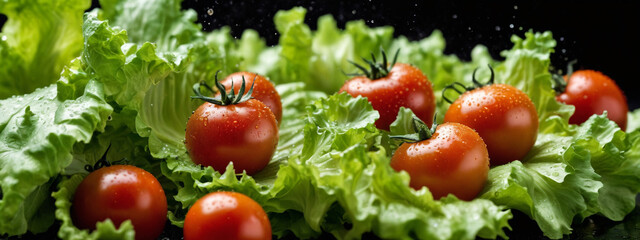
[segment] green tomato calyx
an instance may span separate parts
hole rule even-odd
[[[217,92],[204,81],[197,83],[193,85],[193,90],[196,95],[191,97],[193,99],[198,99],[218,105],[224,106],[238,104],[246,101],[252,98],[252,93],[254,88],[255,76],[250,88],[245,95],[245,79],[242,75],[242,83],[240,88],[238,94],[235,94],[233,80],[232,80],[231,84],[231,88],[229,92],[227,92],[225,86],[221,84],[218,80],[218,75],[220,71],[217,71],[214,79],[215,85],[220,93],[220,96],[213,97],[209,97],[205,96],[201,93],[201,86],[213,93]]]

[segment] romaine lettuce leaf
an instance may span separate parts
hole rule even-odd
[[[32,92],[38,88],[47,86],[58,80],[65,65],[79,54],[83,47],[81,31],[82,14],[90,5],[92,1],[86,0],[54,1],[48,0],[38,1],[6,0],[0,2],[0,13],[5,15],[9,18],[2,28],[0,35],[0,99],[4,99],[14,95],[20,95]]]
[[[80,75],[88,78],[83,79],[86,85],[81,95],[75,98],[67,99],[57,96],[57,86],[53,85],[39,89],[30,94],[13,97],[0,101],[0,110],[3,114],[0,118],[0,182],[2,197],[0,201],[0,233],[12,235],[22,234],[29,230],[37,232],[46,230],[52,222],[41,221],[32,218],[48,217],[37,214],[39,208],[50,194],[51,179],[63,171],[72,161],[71,149],[78,142],[89,142],[94,131],[102,131],[113,108],[104,100],[104,91],[101,84],[91,79],[89,75]],[[63,73],[63,79],[76,79],[74,71],[70,70]],[[27,225],[29,224],[45,224],[43,225]]]

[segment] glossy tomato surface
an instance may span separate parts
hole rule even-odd
[[[580,70],[573,73],[568,80],[566,88],[564,92],[557,96],[558,101],[575,106],[575,112],[568,121],[572,124],[581,124],[594,114],[601,114],[606,110],[608,118],[617,123],[622,130],[626,130],[628,106],[625,95],[623,93],[613,80],[600,72],[591,70]]]
[[[267,215],[259,204],[247,196],[240,193],[230,192],[214,192],[206,195],[198,200],[189,210],[185,219],[183,232],[185,240],[215,239],[224,240],[254,240],[271,239],[271,227]]]
[[[375,123],[377,128],[385,130],[389,130],[389,126],[396,118],[400,107],[410,108],[420,119],[428,125],[432,125],[435,108],[435,97],[432,88],[431,83],[425,75],[417,68],[407,64],[397,63],[391,69],[388,75],[382,78],[373,80],[363,76],[352,78],[343,85],[339,92],[345,92],[355,97],[360,96],[367,97],[373,108],[379,112],[380,117]]]
[[[523,158],[533,146],[537,138],[538,126],[538,116],[534,105],[528,96],[520,90],[512,86],[504,84],[493,84],[466,92],[449,106],[443,121],[461,123],[477,131],[487,145],[492,165],[499,165]]]
[[[391,160],[391,167],[398,171],[404,170],[410,174],[410,186],[415,189],[419,189],[424,186],[428,187],[436,200],[451,193],[462,200],[473,200],[483,188],[487,178],[489,169],[489,155],[485,144],[481,138],[473,129],[458,123],[445,123],[438,126],[430,139],[412,143],[403,143],[395,152]]]
[[[280,96],[272,82],[263,76],[248,72],[237,72],[231,74],[224,79],[221,83],[229,90],[233,81],[234,92],[237,94],[241,88],[243,76],[244,76],[246,88],[245,92],[248,91],[253,83],[253,90],[252,97],[264,103],[274,114],[278,123],[280,123],[282,116],[282,105]]]
[[[206,102],[196,109],[187,123],[185,142],[188,151],[194,163],[212,167],[219,172],[224,172],[229,162],[233,162],[236,173],[240,173],[244,170],[249,174],[253,174],[263,169],[269,162],[277,146],[278,140],[278,127],[273,113],[262,102],[253,99],[233,105],[222,106]]]
[[[79,185],[74,195],[71,212],[74,225],[82,229],[95,229],[98,222],[110,219],[116,227],[126,220],[131,220],[135,231],[135,239],[155,239],[162,233],[167,217],[167,201],[163,190],[160,184],[152,174],[135,166],[123,165],[115,165],[98,169],[90,173]]]

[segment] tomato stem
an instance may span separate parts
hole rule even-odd
[[[93,166],[89,165],[90,164],[85,165],[84,169],[89,172],[92,172],[99,169],[103,167],[107,167],[111,166],[111,162],[110,164],[106,159],[107,154],[111,146],[111,144],[110,144],[105,152],[101,157]]]
[[[495,74],[493,68],[489,65],[488,65],[491,74],[489,79],[490,80],[485,83],[481,83],[477,80],[476,75],[478,68],[475,69],[472,75],[472,81],[474,85],[475,86],[469,87],[467,87],[463,84],[459,82],[454,82],[444,87],[442,94],[443,99],[450,104],[452,104],[454,100],[448,98],[446,92],[449,90],[453,90],[459,94],[460,95],[467,91],[469,91],[486,86],[494,84]]]
[[[564,92],[565,92],[567,84],[567,83],[563,77],[559,74],[552,74],[552,80],[554,81],[554,85],[553,88],[556,92],[556,94],[560,94]],[[567,63],[567,71],[566,75],[568,80],[570,78],[574,71],[574,66],[577,62],[577,58]]]
[[[490,68],[490,74],[491,72],[490,78],[488,82],[483,84],[479,82],[476,78],[476,73],[478,69],[478,68],[475,69],[472,75],[472,82],[474,83],[475,87],[471,89],[479,88],[490,85],[494,84],[494,82],[495,74],[493,69],[490,64],[488,64],[489,70]]]
[[[343,73],[348,76],[365,76],[373,80],[382,78],[388,76],[393,66],[395,65],[400,49],[396,51],[392,62],[388,65],[388,60],[385,52],[382,46],[380,49],[382,57],[382,63],[378,63],[372,51],[371,56],[371,61],[363,57],[361,59],[367,64],[369,68],[356,63],[350,60],[347,61],[352,64],[362,72],[362,74],[356,73]]]
[[[244,75],[242,77],[242,83],[237,95],[235,94],[233,80],[233,78],[231,82],[231,88],[229,92],[226,91],[226,87],[218,81],[218,75],[220,72],[220,70],[216,72],[214,80],[215,81],[215,85],[220,93],[220,96],[213,97],[209,97],[205,96],[201,93],[201,86],[208,90],[212,93],[215,93],[214,89],[205,82],[204,81],[197,83],[193,85],[193,90],[196,95],[191,97],[193,99],[199,99],[218,105],[224,106],[236,104],[244,102],[252,98],[251,96],[253,92],[255,82],[257,75],[254,78],[251,86],[249,90],[245,95],[245,87],[246,87]]]
[[[436,120],[435,122],[436,116],[434,116],[434,122],[431,128],[430,128],[420,119],[415,116],[412,118],[414,133],[405,134],[401,135],[394,135],[388,136],[392,139],[397,139],[409,143],[417,142],[425,140],[430,139],[437,127]]]

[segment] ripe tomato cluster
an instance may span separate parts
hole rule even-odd
[[[473,88],[456,83],[444,89],[443,98],[451,104],[445,114],[443,124],[434,124],[435,99],[430,80],[417,68],[405,63],[396,63],[397,54],[389,65],[383,51],[383,63],[364,59],[369,68],[355,64],[364,73],[347,81],[340,90],[354,96],[365,96],[381,117],[374,123],[378,129],[388,131],[402,107],[411,109],[417,117],[413,119],[416,138],[390,136],[406,141],[395,150],[389,165],[397,171],[406,171],[410,176],[410,187],[417,189],[427,187],[436,200],[451,194],[462,200],[472,200],[481,192],[487,179],[490,166],[500,165],[524,158],[536,142],[538,129],[538,116],[533,102],[524,92],[510,85],[493,83],[494,74],[491,68],[491,78],[487,84],[478,83],[473,73]],[[216,91],[205,83],[194,85],[195,98],[207,101],[194,111],[186,124],[185,145],[193,162],[222,172],[232,162],[236,173],[256,174],[268,164],[277,146],[279,125],[282,118],[282,103],[274,85],[264,77],[254,73],[238,72],[230,75],[222,81],[215,80]],[[90,173],[77,188],[73,199],[72,216],[75,225],[84,229],[95,229],[97,222],[109,219],[117,226],[129,219],[136,230],[136,239],[155,239],[162,233],[167,217],[167,201],[161,185],[151,173],[133,166],[116,165],[98,169]],[[266,213],[258,203],[244,194],[232,192],[212,192],[197,200],[187,213],[183,230],[185,239],[207,239],[214,235],[218,239],[271,239],[271,226]],[[565,78],[556,100],[575,106],[576,111],[569,121],[573,124],[580,124],[592,115],[608,111],[608,117],[624,129],[628,110],[625,97],[614,81],[598,71],[585,70],[576,72]],[[461,94],[455,101],[449,100],[444,92],[452,89]],[[200,91],[203,87],[213,93],[215,97],[204,96]]]

